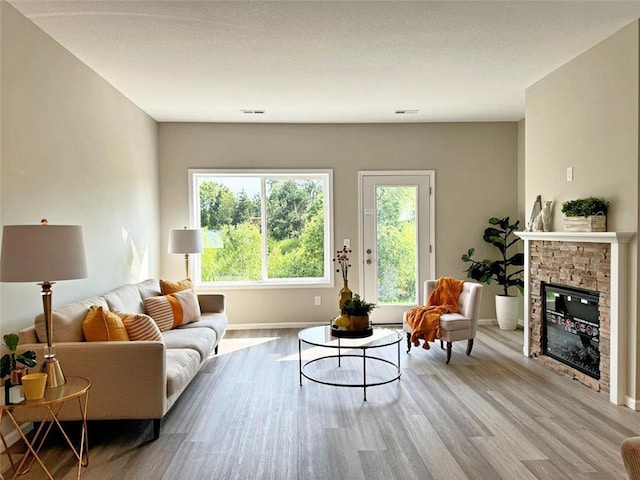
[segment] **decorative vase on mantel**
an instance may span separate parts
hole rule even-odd
[[[344,280],[343,282],[343,286],[340,290],[339,295],[339,308],[341,313],[343,312],[343,308],[346,302],[347,302],[352,299],[353,295],[352,291],[349,289],[348,284],[348,280]]]

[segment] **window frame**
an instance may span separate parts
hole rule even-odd
[[[279,279],[271,279],[265,278],[266,270],[266,217],[265,192],[262,188],[261,216],[263,253],[262,280],[256,281],[221,282],[201,282],[201,260],[200,255],[194,255],[192,259],[194,283],[201,290],[222,288],[229,289],[282,288],[335,287],[335,278],[332,258],[334,247],[333,239],[334,223],[333,192],[333,169],[221,169],[211,168],[193,169],[189,168],[188,172],[189,194],[189,215],[191,228],[201,228],[200,217],[199,190],[196,186],[199,179],[210,176],[225,177],[259,177],[263,187],[267,178],[279,180],[300,178],[319,179],[323,181],[324,207],[324,277]]]

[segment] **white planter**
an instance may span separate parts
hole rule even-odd
[[[511,296],[495,295],[496,314],[499,326],[502,330],[515,330],[518,324],[519,310],[519,298],[516,296]]]

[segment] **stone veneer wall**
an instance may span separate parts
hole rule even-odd
[[[593,243],[531,240],[530,245],[530,283],[529,287],[530,297],[529,327],[530,331],[530,353],[533,358],[559,372],[570,376],[598,391],[609,392],[610,388],[610,297],[611,281],[610,277],[611,259],[611,246],[607,243]],[[599,302],[600,336],[599,346],[600,354],[600,381],[594,379],[570,367],[542,354],[542,315],[541,282],[565,285],[600,292]]]

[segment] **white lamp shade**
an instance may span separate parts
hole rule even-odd
[[[174,229],[170,230],[168,246],[168,253],[183,254],[198,253],[202,253],[203,249],[202,229],[185,229]]]
[[[39,282],[78,279],[87,277],[87,270],[82,227],[73,225],[14,225],[3,227],[2,249],[0,257],[0,281],[5,282]]]

